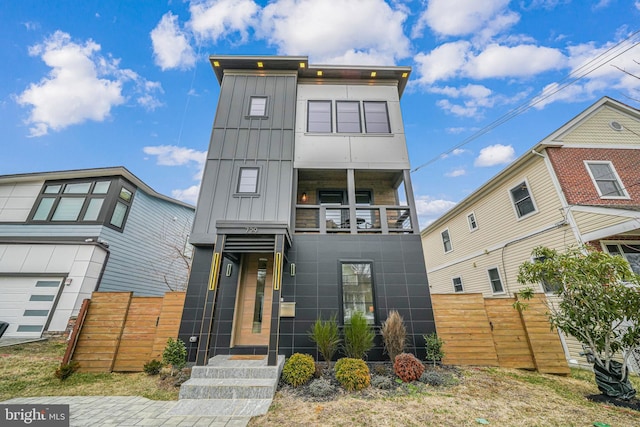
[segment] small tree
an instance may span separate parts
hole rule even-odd
[[[381,333],[383,338],[385,349],[391,360],[391,362],[394,362],[397,355],[403,353],[406,345],[406,328],[404,324],[402,316],[395,310],[391,310],[386,321],[382,324]]]
[[[330,364],[333,357],[339,347],[341,340],[339,336],[338,326],[335,312],[326,322],[318,318],[309,332],[310,339],[315,343],[320,353],[326,362],[328,368],[330,368]]]
[[[345,354],[348,358],[363,359],[374,344],[375,333],[372,328],[368,323],[364,313],[357,311],[351,316],[349,323],[344,324],[344,350]]]
[[[585,248],[571,248],[564,253],[543,247],[533,249],[532,255],[536,261],[523,263],[519,269],[518,282],[522,284],[543,283],[551,284],[556,290],[555,294],[560,298],[557,304],[549,303],[549,319],[551,324],[563,332],[573,336],[591,352],[594,358],[594,368],[599,389],[604,395],[629,399],[635,395],[635,391],[628,379],[627,361],[632,349],[640,345],[640,294],[634,286],[640,285],[640,276],[634,274],[626,260],[621,257],[597,251],[589,251]],[[613,359],[621,355],[622,363]],[[528,290],[523,293],[530,295],[532,291]]]
[[[187,353],[185,343],[180,339],[175,340],[171,337],[167,340],[167,344],[163,352],[163,362],[166,364],[171,366],[171,376],[175,375],[175,373],[179,371],[186,366],[186,361]]]
[[[433,366],[436,366],[436,363],[441,361],[444,358],[445,354],[442,348],[444,341],[438,337],[435,332],[428,335],[424,335],[423,337],[425,341],[426,359],[432,362]]]

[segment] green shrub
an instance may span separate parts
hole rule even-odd
[[[406,344],[406,335],[407,337],[406,328],[402,316],[395,310],[391,310],[386,321],[382,324],[381,333],[383,338],[385,349],[391,360],[391,362],[394,362],[396,356],[404,351]]]
[[[145,364],[144,364],[143,368],[144,372],[148,374],[149,375],[158,375],[160,372],[163,365],[159,360],[153,359],[152,360]]]
[[[406,353],[402,353],[396,356],[394,364],[394,370],[397,376],[404,382],[411,382],[419,379],[424,372],[425,368],[421,361],[416,358],[413,354]]]
[[[309,393],[313,396],[319,398],[323,398],[331,396],[335,393],[336,388],[325,378],[320,378],[318,379],[314,379],[309,385]]]
[[[384,390],[390,390],[394,388],[395,387],[393,382],[392,379],[386,376],[374,375],[371,379],[371,385],[376,388]]]
[[[186,366],[186,361],[187,353],[185,343],[180,339],[175,340],[171,337],[167,340],[167,344],[163,352],[163,362],[167,365],[171,365],[171,376],[175,375],[175,373],[179,371]]]
[[[352,391],[364,389],[370,385],[370,374],[369,369],[365,362],[361,359],[355,358],[342,358],[336,362],[335,369],[335,375],[338,382],[348,391]]]
[[[419,381],[423,383],[427,384],[431,386],[450,386],[458,384],[458,378],[454,375],[450,373],[446,372],[430,371],[425,371],[420,378]]]
[[[432,362],[434,366],[444,358],[445,354],[442,348],[444,341],[437,336],[435,332],[428,335],[424,335],[423,337],[425,341],[426,355],[426,360]]]
[[[79,363],[76,361],[72,361],[66,364],[62,364],[55,370],[55,376],[62,381],[66,380],[70,376],[79,368]]]
[[[336,314],[333,314],[329,320],[325,321],[318,318],[309,333],[309,337],[316,345],[323,358],[326,362],[328,368],[330,367],[330,363],[340,344],[340,340],[337,321],[336,318]]]
[[[349,323],[346,323],[344,327],[344,352],[347,358],[362,359],[366,356],[367,352],[373,347],[375,334],[372,327],[367,323],[367,319],[362,312],[356,311],[351,317]]]
[[[294,387],[297,387],[306,383],[313,377],[316,369],[314,360],[312,356],[307,354],[295,353],[285,362],[282,373],[282,378],[284,382]]]

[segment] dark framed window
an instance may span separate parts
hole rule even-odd
[[[474,213],[473,212],[469,214],[468,214],[467,218],[470,231],[475,231],[478,227],[477,221]]]
[[[442,231],[441,234],[443,244],[444,252],[446,253],[451,251],[452,249],[452,245],[450,236],[449,231],[447,228],[446,230]]]
[[[361,133],[360,114],[360,103],[357,101],[336,101],[336,129],[338,133]]]
[[[455,277],[452,279],[453,289],[454,287],[454,292],[459,293],[464,291],[463,288],[461,277]]]
[[[122,229],[126,220],[127,216],[129,212],[133,195],[132,191],[123,186],[121,186],[118,193],[118,196],[109,224],[117,229]]]
[[[387,105],[386,101],[363,101],[364,110],[365,130],[368,133],[391,133]]]
[[[518,218],[521,218],[532,213],[536,211],[535,205],[529,190],[527,182],[523,180],[523,182],[514,187],[510,191],[510,193]]]
[[[489,278],[493,294],[494,293],[503,293],[504,289],[501,280],[498,268],[492,268],[488,270],[488,272]]]
[[[598,192],[599,196],[603,198],[628,198],[628,195],[624,189],[620,179],[615,170],[612,163],[608,161],[586,161],[585,163]]]
[[[545,279],[542,279],[541,284],[542,287],[544,292],[548,294],[554,293],[560,289],[561,283],[551,282]],[[533,259],[533,261],[538,263],[546,261],[546,257],[537,257]]]
[[[349,323],[352,315],[358,311],[363,313],[369,324],[376,324],[376,317],[372,268],[372,262],[360,261],[349,262],[344,261],[340,263],[341,271],[342,303],[342,319],[344,323]]]
[[[332,133],[332,102],[323,100],[318,101],[316,100],[310,100],[307,107],[308,111],[308,116],[307,131],[310,133]]]
[[[257,193],[258,186],[259,168],[255,167],[241,167],[239,171],[239,176],[238,180],[237,193],[246,193],[253,194]]]
[[[267,104],[268,98],[265,96],[251,96],[249,103],[249,116],[254,117],[267,117]]]

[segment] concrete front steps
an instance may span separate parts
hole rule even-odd
[[[177,415],[230,416],[248,417],[266,414],[273,399],[284,363],[284,356],[278,356],[278,366],[267,366],[267,357],[255,356],[227,355],[217,355],[209,360],[207,366],[193,366],[190,379],[181,385],[178,404],[171,409],[171,413]]]

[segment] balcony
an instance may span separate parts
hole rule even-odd
[[[351,223],[350,206],[328,207],[317,205],[296,205],[295,233],[347,233],[370,234],[380,233],[384,234],[395,233],[409,234],[414,232],[411,222],[410,211],[407,206],[369,206],[365,209],[355,208],[356,223]]]

